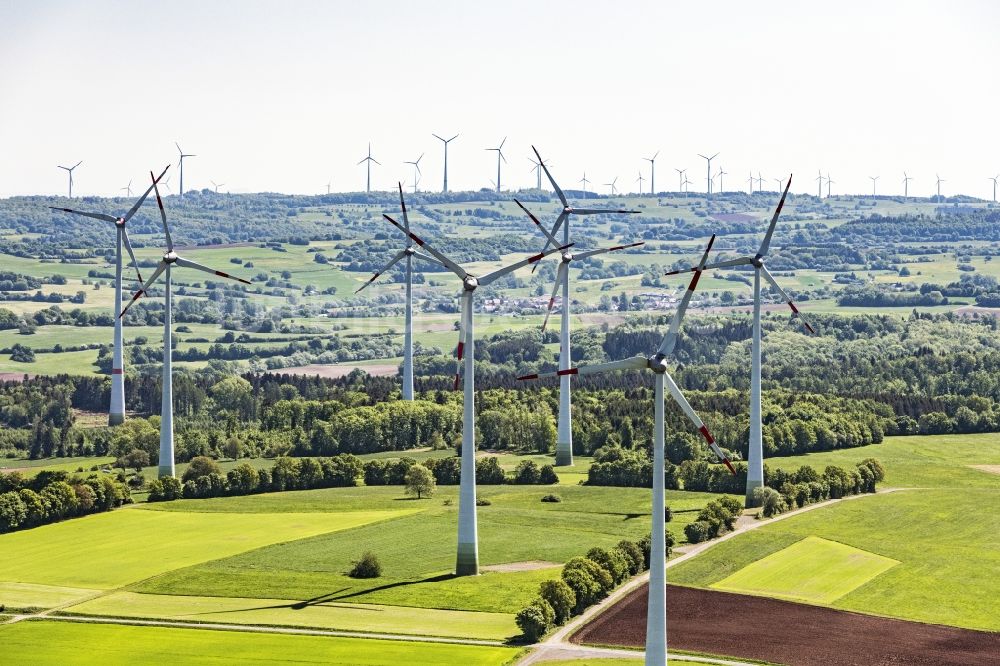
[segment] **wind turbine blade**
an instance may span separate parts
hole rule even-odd
[[[248,285],[252,284],[250,281],[234,276],[224,272],[213,269],[193,261],[178,257],[175,263],[178,266],[197,270],[220,277],[236,281]]]
[[[572,208],[572,214],[577,215],[589,215],[614,213],[619,214],[637,214],[641,212],[637,210],[617,209],[601,209],[579,208]]]
[[[562,190],[556,183],[536,148],[532,145],[532,149],[536,155],[540,164],[564,208],[569,206],[566,198]]]
[[[375,281],[379,276],[387,271],[407,254],[405,249],[400,251],[383,267],[376,271],[372,277],[359,288],[355,291],[355,295],[360,292]]]
[[[791,173],[778,205],[775,211],[766,234],[758,252],[758,256],[763,256],[767,254],[775,226],[784,204],[792,181]]]
[[[146,294],[147,290],[152,286],[162,273],[167,269],[167,263],[161,260],[153,274],[146,282],[141,285],[139,290],[134,294],[128,304],[122,309],[121,313],[119,313],[118,318],[122,318],[126,311],[141,297]]]
[[[546,330],[548,321],[554,307],[556,296],[563,282],[568,276],[568,264],[565,262],[560,262],[557,273],[554,286],[548,304],[546,314],[541,329],[542,333]]]
[[[583,259],[594,256],[620,250],[644,245],[643,241],[634,243],[593,250],[577,254],[574,254],[573,259]]]
[[[99,213],[90,213],[67,208],[55,207],[48,207],[53,210],[90,218],[110,222],[117,222],[117,218],[110,215]]]
[[[422,253],[418,251],[414,251],[413,256],[420,259],[440,266],[443,265],[439,260],[431,256]]]
[[[766,279],[776,291],[778,291],[793,312],[793,316],[799,318],[804,327],[811,333],[815,335],[815,330],[798,309],[790,297],[780,286],[765,266],[761,266],[762,273]]]
[[[533,213],[530,212],[519,200],[515,198],[514,201],[529,217],[538,228],[546,237],[549,243],[558,246],[559,242],[554,235],[547,230]],[[547,243],[544,249],[547,249],[548,245]]]
[[[153,186],[156,196],[156,198],[167,243],[168,252],[173,250],[173,245],[167,222],[166,216],[163,204],[158,190],[157,181],[152,172],[149,173],[153,181]]]
[[[726,466],[734,476],[737,474],[735,469],[732,465],[728,458],[717,445],[713,437],[698,415],[693,409],[672,378],[668,373],[664,373],[665,384],[668,390],[675,401],[694,424],[705,439],[708,445],[716,455]]]
[[[548,255],[567,249],[573,245],[573,243],[565,245],[542,252],[490,273],[478,279],[479,286],[485,286],[504,276],[509,274],[525,266],[536,263]]]
[[[723,261],[705,265],[699,270],[710,270],[728,268],[746,265],[752,265],[752,259],[748,257],[741,258]],[[675,270],[665,273],[665,275],[675,275],[690,272],[698,271],[699,267],[693,267],[689,269]]]
[[[128,222],[142,206],[145,200],[153,189],[154,185],[152,183],[140,198],[126,214],[123,219],[124,222]],[[169,163],[155,180],[156,184],[161,180],[170,166]]]
[[[384,218],[400,230],[402,231],[419,246],[424,249],[460,278],[464,280],[468,274],[465,270],[442,253],[438,251],[415,234],[404,229],[401,225],[388,215],[383,214]]]
[[[623,370],[648,368],[649,363],[648,359],[642,356],[636,356],[630,358],[611,362],[574,367],[552,372],[530,374],[517,377],[518,381],[532,380],[571,375],[586,375]]]
[[[679,328],[705,266],[711,248],[714,243],[716,236],[713,234],[708,243],[699,264],[696,268],[686,291],[672,318],[668,331],[663,340],[658,351],[658,355],[667,356],[671,354],[675,346]]]
[[[456,356],[457,364],[454,383],[453,390],[457,391],[461,380],[462,364],[464,356],[465,338],[466,332],[470,323],[467,318],[467,314],[472,296],[473,291],[463,290],[460,299],[460,320],[459,331],[460,337],[456,349]]]
[[[406,234],[410,232],[410,226],[408,220],[407,210],[405,204],[403,192],[401,182],[398,182],[399,193],[400,197],[400,202],[405,230]]]
[[[142,279],[137,260],[136,258],[131,244],[126,229],[122,227],[123,238],[125,247],[131,259],[133,265],[136,271],[138,280],[141,284],[143,280]]]

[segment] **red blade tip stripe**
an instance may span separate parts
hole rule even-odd
[[[462,361],[464,350],[464,344],[463,342],[459,342],[457,348],[457,358]]]
[[[457,391],[459,387],[460,381],[460,375],[456,374],[454,384],[453,390]]]
[[[696,271],[688,288],[688,290],[693,292],[696,288],[698,282],[703,272],[699,270],[700,271]]]
[[[715,440],[709,431],[706,426],[703,425],[698,429],[709,444],[714,444]]]
[[[557,376],[575,375],[579,372],[578,368],[568,368],[570,369],[560,370],[557,372]]]
[[[515,378],[520,381],[538,379],[540,376],[536,373],[532,374],[522,376]]]
[[[799,312],[797,308],[792,301],[788,301],[788,304],[791,309],[794,313],[798,314]]]
[[[112,371],[112,375],[122,375],[124,371],[120,368],[113,368]]]
[[[737,472],[731,463],[727,458],[723,458],[723,462],[732,474],[735,476],[737,475]]]

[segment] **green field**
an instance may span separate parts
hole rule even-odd
[[[27,582],[47,585],[102,589],[119,587],[166,571],[276,543],[345,529],[402,515],[408,512],[401,508],[394,512],[366,511],[339,513],[239,513],[217,514],[153,511],[133,507],[107,513],[93,515],[0,536],[0,558],[5,562],[0,576],[4,582]]]
[[[1000,615],[996,611],[996,600],[1000,595],[1000,582],[994,574],[1000,565],[1000,514],[988,507],[995,507],[1000,489],[1000,476],[971,468],[971,464],[1000,464],[1000,439],[993,435],[888,438],[883,444],[857,449],[767,461],[769,465],[793,468],[805,463],[821,469],[827,464],[850,464],[872,455],[884,461],[888,472],[886,483],[911,489],[852,499],[782,520],[719,544],[672,570],[671,581],[706,588],[808,537],[819,537],[900,562],[891,568],[828,604],[836,608],[991,631],[1000,631]],[[744,585],[765,588],[769,572],[766,566],[757,571],[763,575],[741,577]]]
[[[716,589],[741,593],[755,594],[828,605],[899,563],[894,560],[832,541],[815,537],[807,537],[801,541],[754,562],[710,586]]]
[[[332,664],[346,666],[375,666],[405,664],[417,666],[441,666],[461,663],[470,666],[499,666],[509,663],[519,652],[514,648],[312,636],[253,633],[177,628],[145,627],[48,621],[30,621],[0,626],[0,643],[3,647],[3,661],[13,664],[59,664],[64,666],[89,665],[98,661],[109,664],[129,663],[194,665],[231,663],[248,664],[288,663],[307,664]]]

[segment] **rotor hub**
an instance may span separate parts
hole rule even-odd
[[[665,357],[658,354],[649,358],[648,363],[648,367],[656,374],[665,374],[667,371],[667,366]]]
[[[118,217],[114,222],[117,227],[124,227],[125,225],[125,219],[121,217]]]
[[[406,246],[405,252],[406,256],[413,256],[416,252],[416,251],[412,246],[408,246],[407,248]]]
[[[169,251],[163,255],[163,261],[168,264],[176,263],[178,259],[178,255],[173,251]]]
[[[756,268],[762,268],[764,264],[763,256],[759,255],[755,255],[751,260],[751,264]]]
[[[567,252],[562,254],[562,258],[561,259],[562,263],[567,263],[571,262],[574,258],[572,254]]]
[[[466,277],[463,281],[463,286],[466,291],[474,291],[479,285],[478,279],[471,275]]]

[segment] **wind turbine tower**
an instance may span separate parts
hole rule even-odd
[[[416,257],[435,264],[442,264],[433,257],[417,251],[410,236],[410,227],[401,184],[399,183],[400,204],[403,217],[403,230],[407,235],[407,245],[401,250],[382,268],[354,293],[359,293],[401,260],[405,258],[405,311],[404,334],[404,354],[402,396],[404,400],[412,401],[414,397],[413,389],[412,312],[412,258]]]
[[[942,182],[946,182],[945,179],[941,179],[939,175],[937,174],[936,173],[937,196],[937,197],[940,201],[941,197],[941,184]]]
[[[753,188],[754,178],[752,174],[752,171],[749,172],[748,185],[748,194],[751,195],[753,194]]]
[[[716,175],[719,180],[719,193],[724,193],[723,182],[723,176],[728,174],[720,167],[718,172]]]
[[[750,431],[746,496],[746,507],[750,507],[754,505],[753,491],[764,484],[761,409],[761,283],[762,277],[781,295],[793,313],[810,333],[815,332],[789,296],[780,286],[765,265],[765,261],[778,218],[785,202],[792,180],[790,176],[775,211],[760,247],[754,255],[718,262],[689,269],[693,271],[752,266],[754,270],[754,296],[751,365]],[[667,275],[680,274],[687,270],[669,271]]]
[[[83,162],[80,161],[72,167],[68,167],[59,165],[58,168],[62,169],[67,171],[68,175],[68,198],[72,199],[72,192],[74,180],[73,179],[73,171]]]
[[[116,255],[113,346],[112,381],[108,422],[109,426],[121,424],[125,417],[123,342],[122,320],[118,315],[122,310],[122,290],[123,246],[128,253],[136,272],[139,284],[142,284],[141,274],[126,229],[126,224],[138,211],[153,188],[152,183],[140,198],[124,216],[116,217],[108,214],[84,212],[66,208],[54,208],[52,209],[71,214],[114,223],[116,228]],[[168,170],[169,164],[156,180],[158,182]]]
[[[502,148],[506,140],[505,136],[500,145],[496,148],[487,148],[486,151],[496,151],[497,155],[497,170],[496,190],[499,195],[501,189],[501,160],[506,164],[506,160],[502,152]]]
[[[822,198],[822,193],[824,178],[821,171],[819,169],[817,178],[815,179],[818,183],[818,193],[817,198],[820,199]]]
[[[571,243],[570,223],[573,216],[614,213],[623,214],[634,214],[639,212],[624,209],[578,208],[570,205],[564,193],[556,182],[534,145],[533,148],[537,158],[562,205],[562,209],[551,229],[547,232],[536,219],[524,206],[517,202],[548,238],[543,251],[551,245],[568,247]],[[570,338],[570,307],[569,266],[572,261],[596,254],[624,249],[630,246],[618,246],[602,250],[596,250],[576,255],[564,253],[557,273],[555,285],[550,299],[543,330],[546,326],[560,288],[562,297],[559,367],[564,370],[569,368],[571,363]],[[571,384],[569,375],[562,375],[560,381],[560,397],[557,430],[556,466],[573,465],[573,458],[571,408]],[[561,228],[562,240],[557,240]]]
[[[450,142],[457,138],[459,134],[455,135],[449,139],[445,139],[437,134],[431,134],[444,144],[444,169],[443,192],[448,192],[448,146]]]
[[[717,157],[719,153],[717,153],[709,157],[699,154],[699,156],[706,160],[707,164],[707,175],[706,179],[707,183],[707,197],[710,198],[712,193],[712,182],[711,165],[711,161]]]
[[[603,184],[610,188],[610,193],[612,197],[617,193],[616,183],[617,181],[617,177],[615,177],[612,182]]]
[[[120,191],[126,191],[126,197],[130,197],[132,196],[132,192],[131,187],[132,179],[130,179],[128,185],[124,188],[120,188]]]
[[[645,179],[644,178],[640,170],[638,173],[638,178],[633,182],[637,182],[639,185],[639,193],[641,196],[642,192],[642,184]]]
[[[684,191],[686,169],[679,169],[675,168],[675,171],[677,171],[679,176],[679,192]]]
[[[658,150],[652,157],[643,159],[650,162],[651,166],[650,187],[650,194],[653,194],[655,197],[656,192],[655,185],[655,161],[660,151]]]
[[[382,165],[371,156],[371,145],[369,141],[368,148],[368,152],[367,156],[357,163],[359,165],[367,162],[366,194],[370,194],[371,191],[370,186],[370,172],[371,164],[374,163],[380,166]]]
[[[476,511],[475,445],[474,329],[473,300],[475,290],[481,286],[485,286],[525,266],[536,263],[548,255],[567,248],[556,247],[479,277],[472,275],[445,255],[387,215],[382,216],[424,250],[439,261],[462,281],[463,289],[461,296],[460,337],[456,350],[459,366],[455,381],[455,391],[461,380],[461,365],[464,357],[464,383],[463,434],[461,456],[457,556],[455,573],[459,576],[478,575],[478,531]]]
[[[870,176],[868,177],[872,180],[873,186],[873,196],[872,194],[873,200],[876,196],[876,186],[877,180],[881,177],[879,176]]]
[[[993,181],[993,202],[996,203],[997,201],[997,189],[998,179],[1000,179],[1000,174],[996,175],[998,176],[991,177],[987,179]]]
[[[184,159],[188,157],[195,157],[195,154],[185,154],[177,142],[174,143],[177,148],[179,153],[179,162],[178,164],[180,173],[179,192],[179,196],[183,198],[184,192]]]
[[[162,394],[160,429],[160,446],[158,470],[159,477],[175,476],[173,429],[172,372],[171,362],[172,358],[171,341],[172,323],[171,270],[173,266],[195,269],[212,275],[233,280],[249,285],[249,281],[242,279],[183,258],[175,252],[168,226],[163,204],[158,191],[156,178],[150,172],[166,240],[167,249],[152,275],[139,289],[118,316],[119,320],[131,305],[148,291],[161,275],[164,275],[164,312]]]
[[[904,171],[904,177],[903,181],[904,187],[904,199],[908,198],[908,184],[914,178],[908,176],[907,172]]]
[[[826,180],[827,180],[827,198],[831,198],[831,186],[834,182],[828,172]]]

